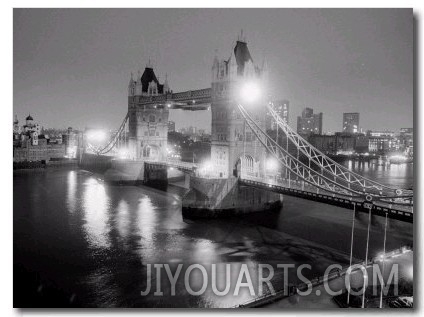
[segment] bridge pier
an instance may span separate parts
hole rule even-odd
[[[192,218],[209,218],[226,217],[240,214],[273,210],[280,211],[282,207],[283,196],[266,190],[242,185],[237,177],[233,177],[226,179],[210,179],[191,176],[190,181],[190,191],[183,197],[182,206],[182,211],[183,217]]]
[[[89,171],[101,174],[103,174],[105,181],[112,183],[129,184],[145,184],[153,187],[164,188],[168,185],[167,167],[158,165],[149,164],[141,160],[118,160],[108,156],[89,154],[84,154],[80,163],[80,167]]]
[[[128,184],[139,184],[144,182],[145,176],[145,165],[143,161],[137,160],[111,160],[111,167],[104,174],[105,181],[113,183]]]
[[[166,189],[166,188],[168,184],[168,178],[167,167],[165,166],[160,166],[149,164],[145,164],[144,169],[144,183],[147,185],[157,188],[161,188]]]
[[[112,167],[111,166],[112,157],[93,154],[83,153],[81,156],[79,163],[79,167],[96,173],[103,173]]]

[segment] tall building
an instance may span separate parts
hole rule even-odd
[[[359,113],[343,113],[343,132],[348,133],[358,133],[359,131]]]
[[[401,127],[399,137],[401,147],[405,149],[413,146],[413,128],[402,128]]]
[[[168,121],[168,132],[175,132],[175,122],[173,121]]]
[[[289,123],[289,101],[287,100],[276,100],[278,101],[274,101],[274,108],[278,115],[287,123]],[[276,123],[270,113],[267,113],[266,120],[266,129],[269,130],[276,130]]]
[[[306,108],[302,111],[302,115],[297,117],[297,132],[302,135],[318,134],[322,134],[322,127],[323,113],[321,112],[317,114],[314,114],[312,108]]]

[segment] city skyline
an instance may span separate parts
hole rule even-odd
[[[126,88],[131,72],[144,69],[150,58],[157,74],[162,82],[167,73],[171,89],[176,92],[191,88],[206,88],[210,86],[210,72],[216,48],[219,55],[229,55],[240,30],[244,29],[253,58],[260,63],[266,57],[270,70],[270,89],[273,96],[289,100],[292,106],[290,124],[295,128],[295,119],[304,107],[311,107],[324,114],[323,131],[340,131],[340,122],[343,112],[367,112],[361,124],[366,129],[372,127],[379,130],[412,126],[413,100],[412,43],[413,25],[410,10],[310,9],[249,10],[245,9],[157,10],[153,9],[125,10],[97,10],[82,11],[77,9],[45,10],[32,10],[14,9],[14,114],[21,118],[31,112],[47,127],[86,126],[116,128],[126,109]],[[169,119],[184,127],[195,120],[206,126],[210,124],[210,112],[183,112],[171,111]],[[187,37],[188,27],[200,19],[205,22]],[[265,19],[270,22],[265,26],[250,22]],[[381,108],[387,116],[381,117]],[[49,34],[47,41],[40,39]],[[142,32],[154,28],[154,32]]]

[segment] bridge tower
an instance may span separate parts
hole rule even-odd
[[[170,92],[167,80],[161,85],[154,72],[153,68],[150,64],[145,67],[143,74],[139,74],[135,80],[132,73],[128,87],[129,143],[130,159],[166,160],[166,157],[169,109],[166,107],[159,107],[155,105],[141,105],[140,102],[141,97],[150,97],[164,95]]]
[[[248,187],[241,184],[239,176],[264,177],[265,171],[266,150],[247,125],[238,107],[240,101],[247,108],[259,126],[265,128],[266,108],[267,70],[265,64],[260,67],[254,63],[244,38],[240,36],[229,59],[220,60],[215,56],[212,67],[211,100],[212,122],[211,163],[206,173],[207,177],[199,176],[193,176],[190,180],[190,190],[184,197],[182,201],[182,208],[183,216],[191,218],[209,218],[269,210],[280,210],[282,205],[282,196],[263,189]],[[245,90],[245,85],[251,82],[261,87],[261,97],[254,102],[248,104],[242,100],[242,93],[247,94],[254,92]]]
[[[258,177],[263,176],[266,155],[266,151],[248,127],[246,127],[245,121],[237,108],[238,102],[243,102],[240,90],[245,82],[254,81],[260,86],[262,91],[261,96],[254,104],[243,104],[255,118],[258,123],[265,129],[266,107],[266,96],[268,72],[265,63],[261,66],[255,65],[244,38],[240,37],[235,46],[230,58],[219,60],[218,56],[214,58],[212,69],[212,104],[211,108],[212,114],[212,134],[211,155],[214,177],[221,178],[228,178],[239,175],[242,165],[243,171],[249,175]]]

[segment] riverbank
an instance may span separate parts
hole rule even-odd
[[[48,168],[63,167],[67,167],[78,168],[78,160],[76,159],[64,159],[62,160],[52,160],[47,162],[43,161],[29,162],[13,162],[13,171],[30,170],[37,170],[41,169],[42,170]]]

